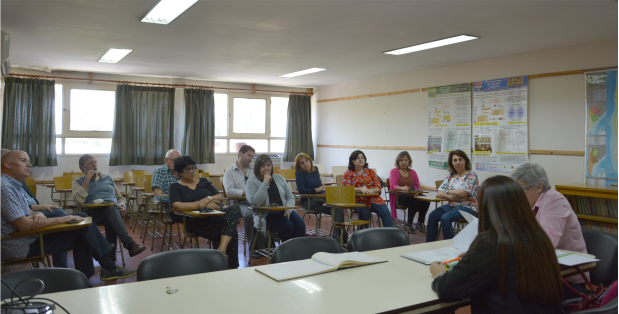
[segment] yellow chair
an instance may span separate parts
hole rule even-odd
[[[339,188],[339,186],[343,186],[343,175],[337,175],[336,178],[336,184]]]
[[[132,189],[135,193],[135,206],[136,204],[135,213],[135,219],[134,221],[133,216],[131,220],[136,222],[132,227],[135,231],[136,224],[139,224],[142,229],[143,229],[144,226],[148,202],[141,194],[145,189],[144,182],[149,175],[152,181],[152,175],[138,174],[134,173],[133,179],[134,183],[134,187]],[[142,219],[142,221],[138,223],[140,216]],[[141,229],[140,233],[142,236],[142,231]]]
[[[223,182],[223,177],[221,176],[210,176],[206,178],[214,185],[214,187],[221,193],[222,193],[224,189]]]
[[[210,179],[210,174],[207,172],[202,172],[198,174],[197,172],[197,175],[194,177],[198,178],[203,177],[208,179],[209,177]]]
[[[29,189],[30,189],[35,197],[36,197],[37,186],[36,185],[32,176],[31,174],[29,177],[24,180]]]
[[[279,169],[279,174],[282,175],[287,182],[290,187],[293,194],[297,194],[297,190],[295,178],[296,178],[296,170],[294,169]]]
[[[144,192],[143,190],[142,196],[147,208],[144,212],[147,218],[145,225],[145,230],[142,243],[144,243],[147,235],[152,234],[151,251],[153,251],[154,243],[155,238],[161,238],[165,237],[161,233],[160,227],[165,225],[162,220],[163,218],[162,216],[163,212],[161,206],[157,206],[156,205],[157,209],[147,209],[151,205],[150,201],[154,196],[152,189],[152,175],[145,175],[143,181]],[[153,230],[149,233],[148,229],[151,224],[151,217],[155,217],[152,223]]]
[[[357,230],[360,226],[369,225],[370,221],[356,219],[352,219],[351,209],[359,207],[366,207],[366,204],[359,204],[355,203],[356,196],[355,187],[353,186],[339,186],[335,187],[331,186],[325,188],[326,200],[326,204],[323,206],[330,207],[332,210],[331,214],[332,222],[331,234],[333,233],[334,227],[340,229],[340,245],[343,246],[344,232],[348,232],[348,229],[352,229],[353,232]],[[343,222],[334,222],[333,219],[336,210],[343,210],[347,209],[348,220]]]
[[[72,192],[72,182],[75,180],[71,178],[73,177],[68,176],[65,176],[61,177],[54,177],[54,187],[55,191],[64,194],[64,197],[60,198],[59,201],[59,205],[63,208],[69,208],[68,204],[67,195],[68,194]]]
[[[280,173],[280,168],[279,166],[277,167],[273,167],[273,173],[276,174],[280,174],[279,171]]]

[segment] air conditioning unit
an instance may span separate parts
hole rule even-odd
[[[11,40],[11,35],[8,34],[0,30],[0,76],[7,76],[11,70],[11,64],[9,61],[9,44]]]

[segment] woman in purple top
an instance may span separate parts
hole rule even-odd
[[[438,208],[431,212],[428,218],[426,241],[429,242],[436,241],[438,233],[438,225],[440,221],[443,232],[444,239],[451,239],[454,237],[453,222],[463,218],[459,211],[465,211],[477,217],[477,203],[476,196],[479,185],[477,175],[471,171],[471,163],[466,153],[460,150],[455,150],[450,152],[448,159],[449,171],[450,172],[444,181],[438,189],[438,197],[448,200],[449,203]]]
[[[415,171],[411,168],[412,164],[412,159],[407,151],[403,151],[397,155],[395,163],[395,168],[390,171],[389,180],[389,190],[409,191],[409,189],[420,190],[420,186],[418,177]],[[419,212],[417,227],[421,233],[425,233],[424,227],[425,219],[430,203],[417,199],[412,195],[406,195],[402,194],[397,196],[397,204],[408,208],[407,230],[411,233],[415,233],[412,223],[415,214]],[[396,202],[393,198],[397,194],[392,194],[392,201],[390,201],[391,213],[395,221],[397,219],[396,206]]]

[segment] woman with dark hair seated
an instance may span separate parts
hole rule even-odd
[[[563,313],[559,305],[563,296],[560,269],[552,243],[544,231],[537,222],[520,185],[510,178],[503,176],[495,176],[486,180],[479,191],[479,219],[478,234],[467,252],[462,254],[462,259],[448,272],[442,262],[433,262],[429,268],[434,280],[431,286],[442,302],[452,302],[471,298],[471,313]]]
[[[389,189],[405,192],[409,191],[410,189],[417,190],[421,189],[418,177],[416,173],[412,168],[412,159],[410,155],[407,151],[403,151],[396,156],[395,167],[390,171],[389,182]],[[393,193],[390,203],[392,217],[397,218],[396,205],[396,200],[392,198],[397,198],[397,205],[408,208],[408,217],[406,225],[407,230],[411,233],[415,233],[412,223],[416,213],[419,212],[417,227],[420,232],[425,233],[424,225],[427,212],[430,205],[429,202],[420,200],[409,194],[397,194]]]
[[[356,150],[350,155],[348,169],[344,173],[342,182],[344,186],[350,185],[355,186],[356,194],[380,194],[382,187],[380,180],[374,170],[368,168],[367,160],[365,155],[361,150]],[[381,219],[384,227],[393,227],[393,220],[389,210],[385,204],[384,200],[379,196],[374,196],[370,197],[357,197],[355,202],[364,204],[368,207],[360,207],[356,208],[359,215],[359,220],[364,220],[369,221],[371,218],[371,212],[375,212]],[[364,228],[364,225],[359,228]]]
[[[254,167],[254,172],[255,176],[249,178],[246,184],[246,197],[248,202],[253,206],[295,206],[295,199],[284,177],[278,174],[273,174],[273,168],[271,159],[266,153],[257,157]],[[302,237],[305,235],[306,227],[303,220],[294,209],[288,209],[284,211],[274,211],[262,216],[263,221],[261,222],[262,232],[265,232],[267,227],[277,232],[283,243],[291,238]],[[257,229],[260,215],[254,215],[255,228]]]
[[[466,153],[460,150],[455,150],[450,152],[448,159],[449,173],[444,181],[438,189],[438,197],[448,200],[448,204],[440,207],[431,212],[428,218],[426,238],[426,242],[436,241],[438,233],[439,221],[443,231],[444,239],[451,239],[454,237],[453,222],[464,218],[459,211],[465,211],[477,217],[477,204],[476,195],[478,187],[478,178],[476,174],[471,171],[471,163]]]
[[[171,184],[169,190],[169,203],[172,211],[178,212],[187,211],[192,211],[204,208],[225,212],[224,216],[216,216],[204,218],[186,218],[186,224],[187,232],[213,241],[213,245],[228,258],[229,268],[239,268],[238,253],[238,235],[237,228],[241,215],[240,208],[236,205],[225,208],[221,208],[218,204],[223,201],[223,197],[210,181],[205,178],[194,178],[196,167],[196,161],[191,157],[186,155],[177,158],[174,162],[174,169],[180,176],[180,180],[176,183]],[[182,223],[182,216],[170,212],[169,214],[173,221]]]

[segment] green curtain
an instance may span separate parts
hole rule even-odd
[[[290,162],[294,162],[295,158],[298,153],[304,152],[314,159],[314,151],[311,127],[311,96],[305,95],[297,95],[291,94],[289,98],[288,109],[288,120],[283,161]]]
[[[185,130],[182,148],[182,153],[191,156],[195,159],[198,164],[215,163],[215,154],[214,150],[215,144],[215,114],[214,91],[203,89],[184,89],[185,107]]]
[[[34,79],[27,79],[8,77],[5,81],[5,91],[3,101],[3,108],[2,147],[13,150],[22,150],[29,154],[32,166],[57,166],[55,126],[55,82],[50,80]]]
[[[171,88],[151,87],[124,85],[118,85],[116,91],[115,116],[114,128],[109,166],[126,165],[160,165],[164,163],[165,154],[169,149],[174,148],[174,97],[175,89]]]

